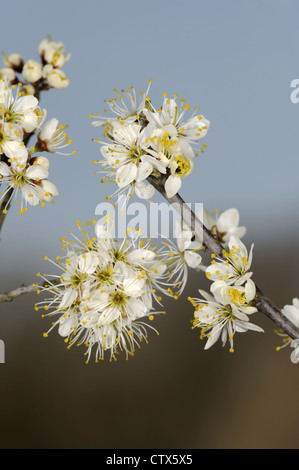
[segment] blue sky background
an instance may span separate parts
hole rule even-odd
[[[37,45],[49,32],[55,40],[63,41],[67,50],[72,52],[72,60],[63,67],[72,84],[66,90],[53,90],[42,95],[41,106],[48,108],[48,117],[57,117],[61,123],[67,123],[77,151],[77,156],[51,156],[50,179],[58,186],[60,193],[55,206],[49,204],[43,209],[30,207],[27,214],[20,216],[15,208],[9,212],[2,235],[2,249],[1,260],[6,265],[13,263],[12,256],[16,255],[14,269],[18,266],[20,257],[28,273],[28,261],[37,266],[45,253],[55,255],[61,237],[69,229],[74,230],[77,219],[88,220],[93,218],[96,205],[112,192],[112,187],[100,184],[92,161],[99,157],[99,146],[91,142],[92,138],[101,137],[101,130],[91,127],[89,113],[102,113],[105,106],[104,100],[113,97],[113,87],[121,89],[134,85],[137,90],[146,89],[148,78],[153,79],[150,95],[154,104],[160,106],[163,91],[184,97],[191,106],[199,106],[201,111],[212,123],[205,141],[208,145],[207,151],[197,159],[193,174],[183,181],[181,194],[187,202],[202,202],[208,210],[237,207],[241,215],[241,223],[248,227],[247,242],[267,243],[274,234],[275,239],[298,233],[299,106],[290,101],[290,82],[299,75],[298,40],[298,2],[289,0],[227,1],[144,1],[54,1],[50,3],[30,0],[25,4],[18,0],[12,4],[5,3],[6,15],[13,20],[2,23],[1,46],[6,53],[19,52],[27,59],[37,57]]]

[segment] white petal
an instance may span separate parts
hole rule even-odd
[[[199,289],[199,292],[204,299],[210,302],[214,302],[215,301],[214,297],[210,294],[203,290]]]
[[[109,292],[104,291],[100,290],[102,291],[98,292],[91,297],[93,298],[89,301],[87,301],[87,303],[89,307],[98,311],[100,311],[104,310],[107,306],[108,304]]]
[[[31,95],[27,95],[29,96],[24,96],[19,98],[15,103],[13,109],[14,107],[14,112],[21,114],[25,114],[26,112],[30,110],[34,110],[38,105],[38,99]]]
[[[40,200],[40,199],[38,196],[37,191],[32,185],[28,184],[22,186],[21,190],[22,192],[22,196],[25,200],[28,203],[32,206],[35,206],[39,204]]]
[[[28,154],[26,147],[20,142],[18,141],[8,141],[3,144],[3,150],[7,157],[12,158],[10,159],[17,158],[18,158],[18,160],[26,162]]]
[[[254,299],[254,298],[256,294],[256,288],[254,282],[250,279],[246,282],[245,287],[245,293],[246,301],[249,302]]]
[[[38,165],[31,165],[26,171],[26,176],[31,179],[46,179],[48,176],[48,171],[45,167]]]
[[[153,171],[153,167],[149,162],[145,161],[141,161],[137,169],[137,173],[136,178],[135,178],[137,182],[140,182],[147,178],[152,172]]]
[[[97,253],[93,252],[89,252],[84,254],[79,257],[79,259],[78,266],[82,273],[92,274],[95,270],[99,263],[99,256]]]
[[[293,305],[285,305],[281,312],[284,316],[294,325],[298,328],[299,328],[299,310]]]
[[[145,282],[144,278],[138,279],[137,276],[136,277],[132,278],[134,277],[124,279],[123,284],[123,289],[126,295],[128,295],[132,297],[137,297],[141,295],[142,295],[145,286]]]
[[[127,304],[126,307],[126,312],[130,320],[134,320],[145,316],[147,312],[147,309],[145,305],[141,300],[137,299],[130,299]]]
[[[0,174],[5,177],[6,176],[11,176],[11,173],[10,168],[6,163],[2,162],[0,162]]]
[[[146,184],[142,182],[139,182],[134,184],[136,194],[139,198],[148,200],[154,196],[155,191],[154,187],[150,184]]]
[[[194,252],[190,250],[186,250],[184,253],[184,256],[185,260],[189,267],[196,269],[200,264],[202,260],[202,258],[199,254]]]
[[[40,140],[44,141],[49,140],[51,139],[58,126],[59,122],[56,118],[53,118],[51,119],[45,123],[39,135]]]
[[[42,200],[47,201],[51,201],[53,196],[57,196],[59,193],[57,187],[51,182],[46,179],[43,179],[41,182],[41,188],[39,188],[39,193]]]
[[[58,331],[59,335],[63,337],[69,336],[74,330],[77,326],[77,318],[73,316],[69,318],[62,318],[62,320],[58,329]]]
[[[239,258],[246,257],[247,259],[248,254],[246,246],[242,243],[240,239],[234,235],[232,235],[229,240],[229,249],[232,249],[233,245],[237,250],[241,250],[240,251],[238,254]]]
[[[149,250],[144,249],[140,248],[142,249],[136,249],[129,252],[128,252],[127,256],[127,260],[130,264],[137,265],[143,265],[147,262],[152,261],[154,260],[156,256],[154,252]]]
[[[205,345],[204,349],[206,350],[213,346],[217,341],[219,338],[222,331],[222,328],[217,325],[212,329],[211,333],[210,331],[210,336]]]
[[[165,183],[165,189],[167,197],[170,198],[174,196],[179,190],[182,184],[181,179],[178,175],[170,175],[167,179]]]
[[[231,229],[236,229],[234,228],[238,227],[239,221],[239,213],[237,209],[233,208],[232,208],[225,211],[220,215],[218,220],[217,221],[217,227],[219,232],[227,232]]]
[[[136,165],[132,162],[129,163],[125,165],[124,165],[117,169],[116,174],[116,180],[119,187],[122,188],[128,185],[134,181],[136,177],[137,173],[137,169]]]
[[[74,289],[68,288],[70,289],[67,289],[60,303],[59,308],[62,309],[72,305],[72,303],[76,300],[77,296],[78,295],[76,290]]]

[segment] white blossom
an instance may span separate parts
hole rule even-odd
[[[14,195],[16,200],[19,191],[20,189],[22,199],[20,213],[27,211],[27,204],[34,206],[46,200],[51,200],[53,194],[50,193],[48,187],[44,185],[48,175],[48,170],[43,165],[35,164],[28,164],[21,163],[17,160],[13,160],[9,167],[5,162],[0,162],[0,181],[7,185],[2,197],[11,189],[14,189],[9,200],[3,210],[6,214],[8,206]],[[57,195],[57,188],[55,192]]]
[[[112,130],[113,143],[109,145],[102,145],[101,150],[104,160],[100,161],[103,171],[108,174],[106,177],[109,182],[114,177],[117,185],[121,189],[128,189],[132,191],[134,187],[138,196],[142,198],[151,198],[154,192],[152,188],[142,182],[153,172],[154,168],[158,168],[161,172],[165,171],[164,166],[152,156],[147,154],[146,141],[148,141],[147,133],[147,129],[141,130],[141,126],[136,123],[125,126],[120,125]]]
[[[61,148],[62,150],[73,142],[65,131],[69,126],[60,124],[57,118],[51,118],[50,120],[46,121],[38,134],[38,139],[36,147],[39,151],[46,151],[52,153],[57,152],[55,153],[66,154],[61,152]],[[76,153],[73,150],[72,153]]]
[[[38,105],[38,99],[32,95],[22,96],[20,92],[17,89],[16,96],[13,95],[13,87],[7,86],[7,81],[5,80],[0,83],[0,110],[3,121],[11,125],[18,125],[28,134],[32,133],[35,130],[42,124],[45,116],[45,109],[43,113]]]
[[[235,284],[236,285],[242,285],[252,276],[252,272],[250,270],[252,259],[253,243],[248,255],[247,249],[238,237],[232,235],[229,240],[228,247],[228,251],[224,249],[223,254],[225,260],[217,257],[213,254],[211,255],[213,259],[210,266],[206,270],[206,275],[211,281],[224,280],[229,285]]]
[[[160,173],[168,175],[165,181],[165,191],[168,198],[172,197],[178,192],[181,187],[183,177],[187,176],[193,171],[193,159],[183,154],[180,140],[173,125],[164,126],[164,129],[154,128],[150,124],[146,127],[148,139],[146,143],[148,146],[148,153],[154,157],[160,164],[160,166],[164,167],[163,172],[157,167]]]
[[[145,116],[153,127],[165,130],[171,126],[175,129],[176,135],[180,141],[182,152],[187,158],[192,158],[194,154],[191,144],[196,142],[207,134],[210,123],[205,117],[199,114],[195,115],[198,109],[197,107],[194,113],[188,120],[184,121],[185,113],[190,110],[190,106],[183,99],[180,107],[176,102],[177,97],[169,99],[165,93],[162,107],[159,111],[146,109],[144,111]]]
[[[208,338],[204,349],[208,349],[216,343],[220,337],[224,347],[228,339],[230,346],[230,352],[234,352],[234,336],[236,332],[241,333],[250,330],[264,332],[261,328],[249,322],[249,316],[258,310],[251,304],[255,296],[255,287],[253,282],[249,279],[244,286],[229,286],[223,281],[217,281],[211,287],[212,295],[204,291],[198,290],[203,298],[188,298],[195,308],[194,317],[193,328],[201,327],[201,339]]]
[[[22,162],[26,160],[28,153],[23,141],[23,133],[22,129],[19,125],[7,123],[0,119],[0,154],[5,154],[8,158]]]
[[[227,247],[230,237],[233,235],[241,239],[246,233],[246,228],[243,226],[239,226],[239,213],[237,209],[233,208],[225,210],[221,214],[219,211],[215,211],[215,216],[213,213],[209,213],[206,209],[203,209],[203,220],[201,220],[207,229],[211,231],[212,233],[218,240],[223,246]]]

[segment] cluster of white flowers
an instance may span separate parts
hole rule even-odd
[[[7,76],[11,84],[23,83],[21,94],[35,95],[37,90],[41,90],[51,88],[61,89],[67,87],[70,83],[63,70],[61,69],[70,58],[72,54],[65,55],[64,46],[62,42],[55,42],[49,36],[41,42],[38,47],[38,53],[40,57],[40,61],[30,59],[25,62],[20,54],[14,53],[7,56],[3,51],[4,63],[4,68],[0,69],[0,77]],[[17,75],[21,73],[22,79]]]
[[[233,339],[236,332],[244,332],[251,330],[262,332],[261,328],[249,322],[249,316],[257,311],[254,302],[256,294],[256,290],[254,282],[250,279],[252,275],[250,271],[252,256],[253,244],[252,246],[249,255],[245,246],[236,235],[231,235],[228,242],[228,251],[223,248],[223,259],[212,254],[212,260],[211,265],[206,268],[206,276],[213,281],[210,288],[211,294],[199,289],[200,294],[204,298],[188,298],[195,308],[193,326],[201,328],[201,338],[208,337],[207,341],[205,345],[205,349],[211,348],[221,336],[223,347],[229,340],[230,346],[230,352],[234,351]],[[232,229],[238,228],[233,224]]]
[[[190,174],[193,169],[195,152],[192,146],[202,138],[206,136],[210,123],[204,116],[198,113],[197,107],[191,117],[185,118],[185,113],[191,109],[183,98],[180,105],[177,104],[177,94],[172,98],[168,98],[165,92],[161,109],[155,109],[148,95],[149,87],[145,93],[141,92],[139,101],[132,86],[129,90],[119,93],[115,90],[116,98],[108,101],[108,106],[115,116],[106,118],[95,115],[90,116],[99,120],[91,122],[95,126],[103,126],[105,136],[111,141],[107,144],[99,139],[94,140],[101,144],[101,153],[104,158],[93,163],[100,163],[105,176],[101,181],[115,181],[118,187],[117,193],[126,192],[128,197],[135,191],[138,197],[149,200],[154,194],[154,187],[148,184],[146,180],[150,175],[158,179],[163,178],[166,195],[170,198],[178,192],[182,183],[182,178]],[[206,144],[200,148],[203,153]]]
[[[96,361],[104,358],[105,351],[109,352],[110,358],[115,358],[118,351],[125,351],[127,357],[133,354],[140,341],[147,340],[146,328],[150,326],[143,319],[153,320],[155,314],[165,313],[154,309],[155,302],[161,307],[162,294],[177,298],[178,292],[174,293],[169,286],[178,285],[170,282],[177,274],[176,264],[173,260],[173,255],[169,243],[154,249],[149,239],[146,243],[141,239],[139,230],[128,230],[126,238],[120,242],[111,237],[111,219],[107,216],[106,225],[96,225],[95,236],[90,237],[87,230],[83,230],[80,220],[77,224],[83,237],[80,241],[75,235],[69,243],[64,236],[61,240],[63,244],[62,250],[67,249],[65,256],[56,258],[54,264],[62,270],[62,275],[42,276],[44,281],[38,291],[50,293],[51,297],[36,304],[36,309],[42,308],[49,311],[48,315],[60,316],[43,336],[48,337],[48,332],[58,325],[58,333],[63,337],[70,347],[74,344],[85,344],[87,348],[86,353],[88,363],[94,346]]]
[[[57,119],[51,119],[44,123],[46,116],[46,110],[41,110],[36,97],[32,95],[23,95],[20,90],[23,87],[9,84],[8,76],[0,80],[0,185],[6,185],[5,189],[0,192],[1,198],[0,202],[5,201],[1,210],[5,213],[14,195],[17,204],[17,195],[20,189],[22,198],[20,213],[26,212],[28,203],[33,206],[41,203],[42,207],[46,201],[51,201],[53,196],[59,195],[55,185],[48,180],[50,162],[47,158],[36,154],[43,151],[54,152],[71,143],[65,131],[65,126],[59,126]],[[38,130],[40,130],[35,147],[27,148],[28,139]]]

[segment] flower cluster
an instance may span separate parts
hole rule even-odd
[[[173,295],[169,281],[174,273],[169,264],[169,251],[165,247],[154,250],[150,241],[143,243],[138,230],[128,230],[126,238],[121,241],[111,238],[111,224],[108,216],[105,225],[96,225],[96,236],[90,237],[87,231],[83,230],[80,220],[78,224],[83,240],[74,237],[69,243],[64,236],[62,250],[66,249],[66,255],[56,258],[55,266],[62,271],[62,275],[42,277],[44,281],[39,290],[52,295],[35,305],[37,310],[41,308],[49,311],[48,315],[59,315],[46,335],[57,325],[58,333],[63,337],[70,347],[74,344],[85,344],[87,348],[86,353],[88,362],[94,347],[96,361],[104,358],[105,351],[109,352],[111,358],[115,358],[118,351],[125,351],[127,357],[133,354],[140,341],[148,339],[146,330],[149,326],[143,319],[153,320],[154,315],[163,312],[155,310],[156,302],[160,307],[162,298],[160,294]]]
[[[155,109],[148,95],[149,87],[145,93],[141,92],[139,101],[133,86],[129,90],[120,93],[115,90],[116,98],[111,100],[107,104],[115,116],[106,118],[91,114],[98,120],[91,122],[95,126],[102,126],[104,130],[104,136],[110,139],[110,144],[97,139],[95,140],[101,144],[101,152],[103,159],[93,163],[100,163],[105,176],[101,182],[116,181],[118,192],[126,192],[127,196],[132,195],[134,190],[139,198],[150,199],[154,193],[154,187],[146,183],[147,178],[151,176],[163,182],[167,197],[171,198],[180,190],[182,179],[193,171],[195,152],[193,147],[202,138],[206,136],[210,123],[204,116],[198,113],[198,107],[189,118],[184,117],[191,107],[182,98],[180,106],[177,102],[177,94],[172,98],[168,98],[166,93],[163,94],[164,98],[160,109]],[[206,144],[200,148],[203,153]]]
[[[51,201],[58,193],[56,186],[48,180],[50,162],[47,158],[37,154],[44,151],[49,152],[54,152],[71,143],[65,131],[65,126],[60,126],[56,118],[45,122],[46,110],[41,110],[37,98],[32,95],[25,95],[21,93],[22,86],[10,85],[8,76],[0,80],[0,185],[6,185],[5,189],[0,193],[3,213],[6,213],[9,205],[14,195],[17,204],[17,196],[20,190],[22,199],[20,213],[27,211],[27,204],[36,205],[41,203],[42,207],[46,201]],[[34,147],[27,148],[28,140],[39,129],[37,141]]]
[[[14,53],[7,56],[3,51],[4,64],[4,68],[0,69],[0,77],[7,76],[11,84],[23,83],[21,93],[25,95],[35,95],[41,90],[52,88],[60,89],[65,88],[69,85],[69,80],[62,69],[61,69],[70,58],[72,54],[65,55],[64,46],[62,42],[54,42],[48,34],[48,37],[41,42],[38,47],[38,53],[40,57],[40,61],[30,59],[25,62],[20,54]],[[22,78],[18,75],[21,74]]]
[[[205,345],[205,349],[211,348],[221,336],[223,347],[229,340],[230,346],[230,352],[234,351],[233,339],[236,332],[244,332],[251,330],[262,332],[261,328],[249,322],[249,316],[257,311],[254,302],[256,294],[256,290],[254,282],[250,279],[252,275],[250,271],[252,256],[252,245],[249,255],[245,246],[237,236],[231,234],[228,244],[229,251],[223,249],[223,258],[217,258],[213,253],[211,265],[206,270],[206,276],[213,281],[210,288],[211,293],[199,290],[200,293],[203,298],[188,298],[195,308],[193,326],[201,328],[201,338],[208,337],[207,341]]]

